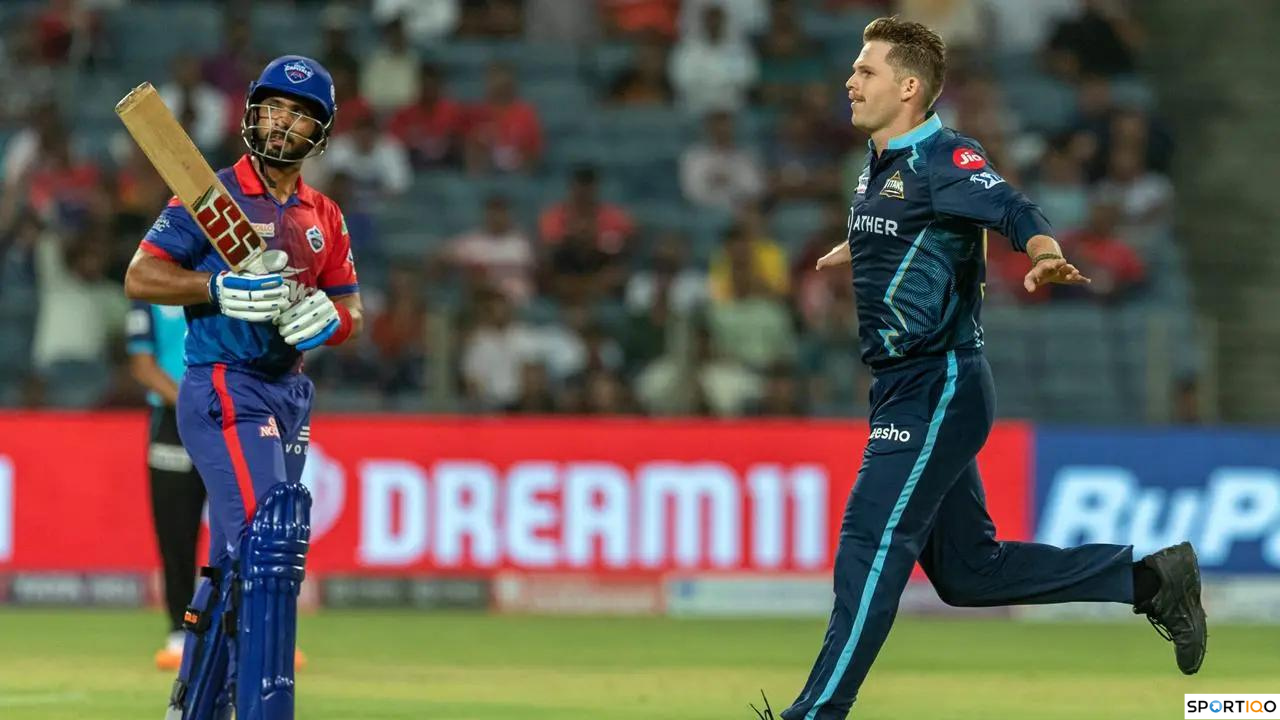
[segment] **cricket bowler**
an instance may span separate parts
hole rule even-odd
[[[938,35],[923,25],[885,16],[865,27],[862,49],[846,83],[853,125],[870,136],[868,157],[853,196],[847,238],[817,262],[818,269],[852,263],[862,359],[872,370],[870,437],[843,518],[834,565],[835,604],[820,653],[797,700],[780,714],[786,720],[834,720],[846,717],[896,615],[900,597],[917,560],[945,603],[966,607],[1094,601],[1130,604],[1174,644],[1177,665],[1184,674],[1197,673],[1205,654],[1207,633],[1196,554],[1187,542],[1135,561],[1131,545],[1092,544],[1070,548],[997,540],[975,459],[993,425],[995,393],[979,320],[984,278],[986,229],[998,230],[1031,259],[1023,284],[1029,293],[1048,283],[1079,284],[1090,282],[1065,258],[1042,211],[998,175],[978,143],[946,127],[930,109],[943,87],[946,48]]]
[[[324,152],[336,112],[333,83],[328,72],[315,60],[287,55],[270,62],[249,89],[240,131],[249,153],[217,175],[268,246],[265,273],[232,272],[176,197],[141,242],[126,275],[126,293],[135,301],[184,306],[188,325],[185,349],[187,368],[177,393],[177,425],[181,440],[207,488],[211,531],[209,559],[184,618],[186,644],[167,716],[170,720],[224,720],[234,711],[238,720],[291,720],[294,716],[294,663],[296,603],[308,549],[310,496],[300,481],[308,446],[313,384],[301,371],[303,352],[323,344],[337,345],[360,333],[363,308],[343,214],[333,201],[305,184],[300,176],[303,162]]]

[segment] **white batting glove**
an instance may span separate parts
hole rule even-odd
[[[316,290],[280,313],[275,322],[284,341],[302,351],[313,349],[324,343],[339,329],[341,320],[335,305],[324,291]]]
[[[210,276],[209,287],[210,302],[223,314],[232,318],[253,322],[265,322],[275,320],[288,305],[289,290],[279,273],[255,274],[224,271]]]

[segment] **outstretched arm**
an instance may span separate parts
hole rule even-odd
[[[837,267],[851,262],[851,250],[848,240],[836,246],[817,261],[816,266],[817,271],[829,267]]]

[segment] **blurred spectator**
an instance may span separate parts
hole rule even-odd
[[[340,389],[348,392],[360,390],[373,390],[382,373],[381,367],[376,361],[365,334],[335,347],[325,347],[322,352],[311,353],[306,359],[306,372],[318,388],[331,391]]]
[[[34,34],[24,23],[12,23],[8,27],[0,28],[0,123],[8,124],[21,121],[27,118],[30,111],[47,98],[52,96],[55,88],[55,74],[53,69],[39,62]]]
[[[617,256],[602,251],[595,239],[598,233],[591,219],[576,219],[570,223],[566,233],[550,252],[546,269],[545,292],[567,303],[591,303],[619,293],[625,280],[625,268]]]
[[[824,58],[814,49],[815,44],[805,36],[801,27],[794,20],[777,18],[763,38],[760,69],[760,97],[763,103],[779,107],[790,107],[799,102],[805,83],[813,78],[822,76],[828,70]]]
[[[582,413],[588,415],[626,415],[635,414],[636,406],[627,387],[616,373],[605,369],[597,369],[588,372],[583,380],[585,389]]]
[[[335,173],[343,173],[351,177],[359,200],[372,206],[379,198],[400,195],[408,190],[412,182],[412,170],[405,150],[396,139],[381,132],[374,118],[369,116],[359,121],[351,133],[332,139],[326,152],[308,166],[310,175],[318,186],[327,187],[327,182]]]
[[[36,45],[39,58],[44,64],[57,65],[91,63],[101,59],[105,48],[100,16],[86,3],[75,0],[48,0],[45,7],[35,18]]]
[[[847,98],[844,94],[832,93],[829,84],[818,81],[811,81],[803,86],[800,98],[800,107],[806,116],[810,134],[834,156],[839,156],[853,149],[860,162],[865,159],[868,137],[852,126]],[[859,163],[858,172],[862,169]]]
[[[656,36],[668,41],[675,37],[679,0],[600,0],[606,33],[613,38]]]
[[[648,260],[631,275],[627,283],[625,295],[627,308],[633,313],[642,313],[661,303],[669,306],[672,311],[683,314],[698,308],[705,303],[708,297],[708,275],[689,263],[687,239],[677,233],[667,233],[656,240]]]
[[[626,327],[621,339],[626,371],[633,376],[667,351],[669,338],[672,332],[674,304],[673,293],[671,289],[675,276],[667,271],[655,275],[652,301],[645,304],[628,304],[629,313]]]
[[[192,55],[180,55],[172,65],[173,76],[171,81],[159,88],[160,97],[171,110],[203,153],[210,154],[220,151],[230,125],[227,115],[229,110],[228,99],[215,87],[205,82],[202,77],[200,60]]]
[[[565,199],[544,209],[539,218],[539,233],[542,243],[549,245],[559,245],[573,227],[577,226],[590,233],[597,251],[611,256],[625,253],[635,228],[632,218],[624,208],[601,200],[599,196],[598,176],[595,167],[583,166],[575,169]]]
[[[829,147],[821,145],[816,133],[811,132],[808,116],[798,107],[785,114],[778,126],[777,137],[768,145],[769,157],[771,196],[782,199],[799,198],[816,199],[839,193],[839,168],[835,163]]]
[[[510,406],[520,397],[523,368],[526,364],[542,362],[534,329],[513,319],[512,307],[504,296],[495,292],[486,292],[479,295],[473,324],[465,330],[461,354],[461,376],[466,398],[479,408],[495,410]]]
[[[382,40],[368,57],[360,79],[360,88],[364,97],[376,113],[383,114],[410,103],[418,91],[420,61],[408,42],[402,19],[396,18],[382,26]]]
[[[1173,389],[1173,422],[1182,425],[1197,425],[1202,423],[1205,419],[1201,410],[1201,389],[1197,378],[1193,375],[1188,375],[1175,381]]]
[[[806,415],[808,411],[803,400],[803,389],[798,381],[795,367],[784,363],[780,363],[768,369],[765,375],[762,397],[756,402],[750,411],[751,415],[763,417],[793,417]]]
[[[733,118],[728,112],[718,111],[707,114],[705,121],[706,141],[685,150],[680,159],[680,185],[686,199],[696,206],[729,210],[759,197],[765,191],[765,174],[753,153],[739,146],[735,139]]]
[[[1122,215],[1122,221],[1125,225],[1151,227],[1169,222],[1173,199],[1173,186],[1167,177],[1145,169],[1144,148],[1128,146],[1115,146],[1112,150],[1108,167],[1108,174],[1097,187],[1097,192],[1100,196],[1113,199],[1119,203]]]
[[[796,338],[791,316],[786,306],[773,289],[766,286],[756,268],[750,251],[734,250],[730,255],[733,296],[728,301],[715,303],[708,310],[708,321],[717,349],[727,357],[731,357],[754,369],[763,370],[779,362],[792,360],[795,356]]]
[[[79,236],[66,243],[54,232],[48,231],[41,236],[35,249],[38,296],[38,311],[32,353],[33,367],[42,373],[56,363],[73,362],[106,364],[109,341],[121,332],[128,305],[121,285],[105,278],[108,238],[103,228],[92,226]]]
[[[655,39],[650,39],[638,45],[633,62],[614,79],[610,91],[610,102],[618,105],[669,106],[673,99],[673,90],[666,73],[667,63],[667,46]]]
[[[705,19],[705,11],[711,7],[718,7],[723,11],[725,19],[725,32],[730,39],[736,42],[750,43],[754,37],[764,33],[770,27],[770,0],[682,0],[679,19],[679,28],[682,35],[689,35],[699,31],[699,26]]]
[[[337,171],[326,179],[324,192],[341,209],[343,218],[350,240],[353,253],[362,267],[381,267],[385,262],[378,239],[378,229],[376,219],[377,198],[369,197],[357,187],[355,180],[346,171]]]
[[[1039,177],[1028,188],[1028,195],[1036,201],[1057,231],[1064,233],[1080,228],[1087,218],[1089,198],[1083,168],[1066,147],[1053,147],[1044,154],[1039,169]]]
[[[518,396],[514,403],[507,408],[507,412],[515,414],[535,415],[556,413],[559,409],[555,396],[552,391],[549,376],[544,362],[525,362],[520,369],[520,388]]]
[[[587,45],[593,43],[599,38],[601,30],[599,0],[525,0],[525,38],[531,42],[547,44]]]
[[[542,131],[536,108],[518,97],[516,78],[510,66],[497,62],[488,69],[486,80],[486,94],[484,100],[473,109],[467,140],[467,169],[476,173],[494,170],[505,172],[529,172],[539,164],[543,149]]]
[[[355,17],[354,12],[348,5],[332,3],[321,12],[321,25],[323,29],[322,48],[317,59],[332,75],[341,70],[355,75],[359,75],[360,61],[355,52],[350,48],[349,40],[354,29]]]
[[[33,170],[56,148],[65,145],[67,132],[62,120],[59,108],[52,101],[42,101],[31,109],[25,125],[8,139],[4,146],[3,157],[0,161],[0,174],[3,178],[3,192],[0,196],[0,232],[8,228],[17,217],[22,205],[26,200],[27,183]]]
[[[1031,3],[1024,0],[984,0],[984,7],[990,17],[992,28],[988,35],[989,41],[995,44],[999,50],[1010,53],[1021,53],[1029,55],[1044,47],[1056,21],[1077,12],[1081,0],[1037,0]]]
[[[524,20],[524,10],[520,0],[473,0],[463,5],[463,10],[457,33],[459,37],[472,38],[483,38],[495,40],[514,40],[522,35]]]
[[[261,56],[252,46],[252,27],[250,14],[228,6],[224,12],[222,29],[223,45],[216,53],[205,58],[202,67],[202,73],[205,81],[229,97],[243,99],[249,83],[256,78],[262,66],[258,61]]]
[[[712,302],[726,302],[739,295],[742,289],[734,284],[744,278],[734,273],[736,264],[749,270],[754,284],[761,292],[780,298],[788,295],[790,278],[785,250],[771,238],[763,207],[757,203],[743,208],[737,215],[737,222],[726,231],[721,246],[711,258],[708,288]]]
[[[465,110],[462,104],[444,95],[441,71],[438,66],[428,63],[423,65],[420,72],[418,93],[416,101],[399,109],[388,120],[388,132],[407,148],[415,168],[424,169],[458,162],[466,120]]]
[[[683,108],[691,115],[700,116],[711,110],[737,110],[745,105],[749,91],[757,79],[759,70],[753,50],[747,43],[729,37],[724,10],[720,5],[711,4],[704,7],[701,26],[690,31],[684,31],[670,58],[670,74]]]
[[[761,396],[763,388],[761,378],[738,361],[719,352],[705,323],[698,322],[693,331],[692,348],[687,357],[677,347],[670,347],[666,353],[644,369],[636,380],[637,397],[648,413],[658,415],[690,414],[726,416],[743,415],[750,405]]]
[[[426,352],[425,347],[427,313],[419,293],[423,283],[414,271],[399,267],[393,267],[388,278],[385,305],[374,315],[371,325],[370,339],[377,352],[381,391],[389,395],[422,390]]]
[[[530,238],[514,223],[508,201],[504,197],[495,195],[487,199],[482,226],[448,241],[447,252],[449,260],[467,272],[477,276],[481,284],[489,286],[504,294],[513,304],[519,305],[530,299],[534,292],[534,276],[536,259]]]
[[[986,36],[985,28],[986,22],[985,9],[980,3],[969,0],[895,0],[897,14],[903,19],[922,23],[940,35],[946,45],[948,54],[967,52],[979,47],[984,43]]]
[[[26,203],[45,221],[60,225],[83,226],[89,219],[103,217],[109,213],[110,205],[98,166],[90,161],[73,154],[66,133],[57,131],[55,125],[55,133],[48,138],[49,143],[26,177]]]
[[[1109,76],[1132,72],[1135,66],[1135,54],[1142,41],[1141,31],[1128,15],[1122,3],[1111,0],[1083,0],[1081,14],[1060,20],[1054,29],[1048,44],[1049,68],[1058,76],[1067,80],[1075,80],[1083,74],[1095,74]]]
[[[372,0],[371,15],[375,22],[384,25],[397,19],[403,22],[407,35],[418,45],[425,45],[440,41],[450,35],[457,28],[461,15],[460,0]]]
[[[348,68],[340,67],[332,71],[335,99],[338,109],[330,136],[336,138],[349,132],[358,125],[374,117],[374,110],[360,92],[359,77],[358,73]]]
[[[124,235],[135,239],[141,238],[171,196],[171,191],[138,146],[131,139],[124,145],[127,154],[116,172],[114,190],[115,227],[117,235]]]
[[[1084,230],[1066,236],[1072,260],[1092,282],[1078,288],[1107,303],[1122,299],[1145,281],[1146,270],[1140,256],[1117,235],[1117,223],[1120,218],[1120,208],[1110,199],[1099,199],[1092,205],[1088,224]],[[1053,290],[1065,290],[1067,285]]]

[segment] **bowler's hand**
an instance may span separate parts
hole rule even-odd
[[[1091,283],[1090,279],[1082,275],[1076,267],[1062,258],[1046,258],[1037,263],[1026,275],[1024,279],[1024,288],[1030,293],[1042,286],[1052,283],[1071,285],[1081,285]]]

